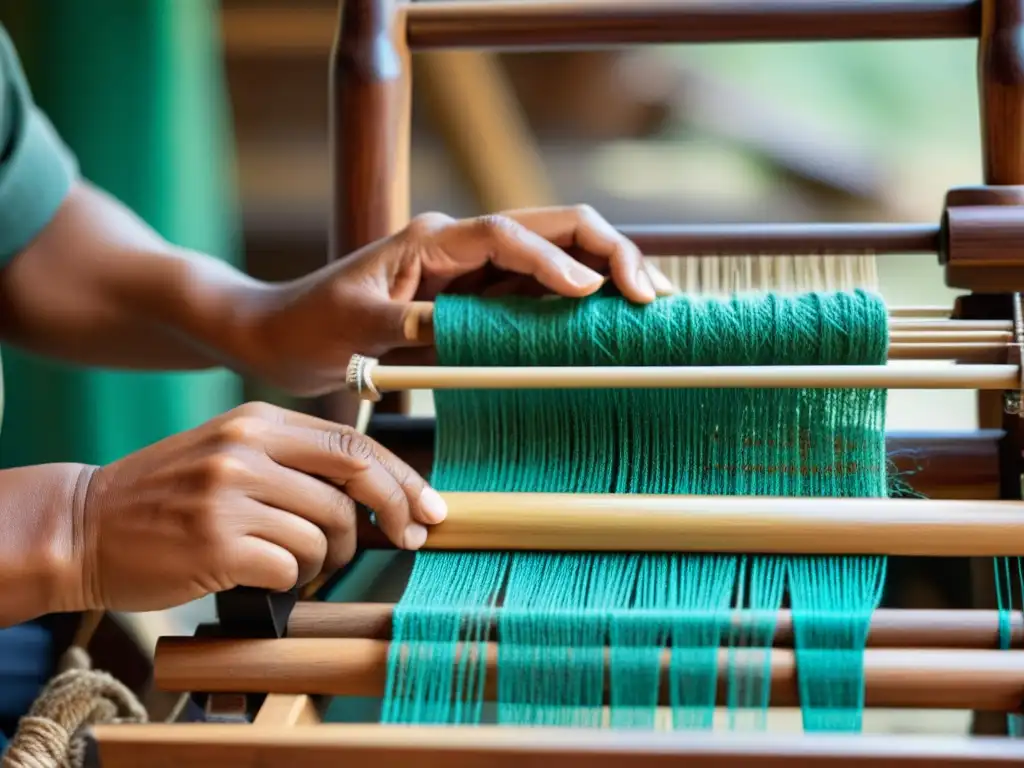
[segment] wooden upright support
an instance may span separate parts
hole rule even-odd
[[[989,187],[1011,187],[1024,185],[1024,0],[981,0],[982,19],[978,51],[978,79],[984,182]],[[1005,432],[1000,444],[1000,497],[1006,499],[1021,499],[1021,441],[1019,412],[1007,412],[1006,404],[1020,393],[980,392],[978,403],[979,424],[980,428],[1002,428]],[[1010,319],[1019,314],[1020,297],[972,295],[957,301],[964,317],[994,317]],[[971,561],[972,597],[975,608],[995,607],[992,559],[985,558]],[[1006,732],[1006,716],[975,712],[974,733],[1001,734]]]
[[[329,239],[329,260],[336,260],[404,227],[409,218],[409,167],[411,99],[411,63],[406,37],[406,8],[402,0],[346,0],[339,4],[338,29],[331,56],[330,89],[330,135],[333,193]],[[360,403],[342,391],[323,398],[319,410],[329,420],[352,425],[356,424]]]

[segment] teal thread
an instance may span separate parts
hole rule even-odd
[[[858,730],[863,706],[863,652],[867,623],[878,602],[886,561],[875,557],[819,558],[654,554],[516,553],[449,553],[419,552],[407,590],[396,608],[382,720],[397,723],[480,723],[484,716],[484,644],[491,632],[498,636],[497,722],[504,724],[652,728],[659,698],[669,702],[673,728],[711,729],[717,688],[724,685],[731,727],[764,728],[776,617],[788,587],[793,613],[797,664],[805,727],[810,730]],[[438,433],[432,483],[440,490],[804,496],[885,496],[889,479],[884,444],[884,390],[719,390],[441,391],[435,393]],[[434,317],[438,361],[448,366],[749,365],[884,364],[887,352],[887,312],[879,297],[861,291],[784,297],[772,295],[733,298],[672,297],[643,308],[605,295],[580,301],[439,297]],[[666,679],[661,678],[661,659],[669,657]],[[719,680],[719,659],[725,658],[725,679]]]
[[[999,627],[999,641],[1001,650],[1009,650],[1012,646],[1012,618],[1014,611],[1023,610],[1018,605],[1018,599],[1024,606],[1024,557],[999,557],[993,559],[995,589],[997,604]],[[1013,738],[1024,738],[1024,716],[1018,713],[1007,713],[1008,735]]]

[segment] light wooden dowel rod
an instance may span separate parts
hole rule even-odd
[[[999,649],[999,616],[996,611],[978,610],[939,610],[881,609],[873,612],[867,643],[870,648],[950,648]],[[318,638],[390,640],[392,636],[392,618],[394,603],[339,603],[304,601],[297,604],[289,617],[287,635],[291,638]],[[777,613],[774,645],[780,648],[793,647],[792,614],[788,609]],[[1010,617],[1011,647],[1024,646],[1024,616],[1015,611]],[[750,625],[763,617],[737,611],[729,618],[736,628]],[[497,639],[493,626],[491,640]]]
[[[727,496],[668,496],[616,494],[498,493],[443,493],[449,511],[445,521],[428,529],[425,550],[507,550],[754,553],[764,554],[879,555],[955,557],[1016,556],[1024,554],[1024,503],[1013,501],[961,501],[949,500]],[[360,543],[368,549],[393,547],[373,525],[363,524],[359,530]]]
[[[1012,322],[999,320],[952,320],[947,318],[905,317],[890,316],[889,325],[890,332],[914,332],[918,331],[957,332],[995,332],[1012,333]]]
[[[921,319],[925,318],[941,320],[950,318],[952,314],[951,308],[947,306],[910,306],[906,307],[890,307],[888,311],[890,318],[906,318]],[[998,321],[982,321],[985,322],[1000,322]],[[976,321],[966,321],[969,322],[978,322]]]
[[[780,366],[634,367],[604,366],[582,367],[485,367],[387,366],[357,355],[350,363],[347,384],[352,391],[367,399],[376,399],[381,392],[423,389],[443,390],[452,389],[592,389],[615,388],[653,389],[674,388],[839,388],[1008,390],[1019,388],[1020,372],[1017,366],[982,364],[943,368],[926,365],[874,366]]]
[[[889,344],[911,344],[915,343],[934,344],[944,344],[953,343],[957,344],[978,343],[1009,343],[1012,339],[1012,333],[1005,331],[983,331],[949,330],[938,329],[932,330],[910,330],[900,329],[890,331]]]
[[[103,725],[92,728],[100,768],[137,768],[143,766],[217,766],[221,768],[337,768],[344,766],[383,768],[521,768],[525,766],[575,768],[817,768],[823,765],[934,768],[1018,768],[1024,761],[1024,741],[992,737],[981,738],[904,735],[846,735],[816,734],[622,730],[583,728],[521,728],[502,726],[447,727],[365,724],[331,724],[308,728],[255,728],[229,724],[183,724]]]
[[[356,639],[307,639],[237,640],[164,637],[157,644],[154,663],[155,685],[168,692],[298,693],[379,698],[384,693],[389,646],[387,641]],[[1024,651],[907,649],[888,650],[868,649],[864,655],[867,706],[1016,711],[1024,697]],[[742,655],[757,669],[767,657],[771,675],[771,703],[776,706],[793,706],[799,703],[793,651],[773,650]],[[495,697],[497,645],[486,644],[487,681],[484,694],[489,700]],[[726,683],[729,651],[719,651],[720,699]],[[662,693],[667,689],[668,651],[662,658]]]

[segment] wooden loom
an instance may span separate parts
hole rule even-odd
[[[662,0],[527,2],[468,0],[407,5],[390,0],[342,0],[332,71],[334,197],[330,252],[334,259],[401,228],[407,221],[411,51],[478,48],[522,49],[648,43],[977,38],[985,187],[950,190],[940,222],[927,224],[624,228],[646,254],[680,256],[719,254],[936,253],[948,285],[966,291],[951,309],[893,310],[891,357],[909,362],[872,368],[563,369],[487,370],[391,367],[354,359],[349,383],[353,393],[375,401],[386,391],[450,387],[850,386],[978,389],[982,430],[965,435],[891,435],[888,447],[898,463],[908,457],[920,470],[914,485],[936,501],[486,494],[448,494],[449,519],[430,533],[426,548],[621,549],[986,557],[1024,554],[1024,429],[1021,405],[1024,335],[1024,176],[1024,0],[756,0]],[[1024,741],[994,738],[937,739],[547,730],[431,728],[319,724],[318,696],[381,696],[392,606],[384,604],[326,604],[244,589],[218,596],[220,623],[191,638],[164,638],[156,649],[155,672],[158,688],[192,694],[208,723],[97,726],[92,735],[92,759],[103,768],[141,765],[318,766],[351,765],[511,766],[520,764],[627,765],[761,766],[886,763],[940,766],[1012,765],[1024,762]],[[865,659],[867,706],[1018,711],[1024,702],[1024,650],[998,651],[996,612],[879,610],[873,618]],[[400,416],[373,426],[374,435],[421,470],[430,467],[430,428]],[[791,625],[783,614],[772,658],[772,704],[797,703]],[[356,399],[350,392],[324,399],[323,412],[337,421],[354,423]],[[430,332],[431,309],[426,305],[409,333],[421,339]],[[368,524],[359,536],[363,548],[387,547]],[[1013,617],[1014,648],[1024,646],[1024,617]],[[959,363],[940,368],[915,362],[937,359]]]

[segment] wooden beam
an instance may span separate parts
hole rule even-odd
[[[222,725],[113,725],[93,728],[94,746],[99,768],[133,768],[140,766],[216,765],[220,768],[336,768],[340,766],[368,766],[375,768],[519,768],[524,765],[556,765],[560,768],[708,768],[809,768],[815,766],[901,765],[934,768],[974,768],[1021,765],[1024,760],[1024,742],[1011,740],[891,736],[846,736],[772,734],[708,734],[702,733],[489,727],[453,728],[364,725],[326,725],[313,728],[268,728]]]

